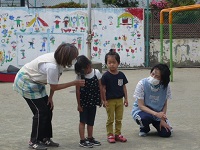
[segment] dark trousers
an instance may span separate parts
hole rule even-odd
[[[155,127],[157,131],[159,136],[162,137],[167,137],[171,136],[171,131],[167,131],[163,126],[160,131],[160,121],[156,121],[154,120],[154,116],[145,112],[142,111],[137,114],[140,116],[141,121],[139,121],[136,119],[137,122],[140,126],[140,132],[143,132],[148,133],[150,130],[150,126],[148,125],[152,124]]]
[[[50,105],[47,105],[48,100],[48,96],[45,96],[45,97],[37,99],[30,99],[24,98],[27,102],[33,114],[32,130],[31,135],[31,142],[36,143],[34,142],[41,141],[45,138],[52,138],[52,126],[51,122],[52,118],[52,110],[50,109]]]

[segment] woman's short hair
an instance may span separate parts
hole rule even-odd
[[[80,74],[81,72],[82,71],[88,67],[88,65],[91,65],[92,63],[85,55],[82,55],[78,56],[76,60],[77,60],[74,66],[75,70],[76,75],[77,74]]]
[[[54,57],[58,65],[60,65],[64,67],[71,67],[72,65],[72,60],[73,60],[77,57],[79,53],[77,47],[72,44],[68,43],[63,43],[59,45],[54,54]]]
[[[154,69],[158,69],[160,71],[161,77],[160,83],[164,86],[165,89],[168,85],[170,81],[170,75],[171,73],[168,66],[165,64],[160,64],[162,63],[158,64],[153,67],[152,68],[150,72],[151,74]]]
[[[115,49],[110,49],[109,51],[105,56],[105,64],[107,64],[107,60],[108,56],[114,56],[116,60],[118,63],[119,65],[120,63],[120,57],[118,53],[113,50]]]

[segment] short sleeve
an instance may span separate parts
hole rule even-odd
[[[166,99],[169,100],[171,100],[172,99],[171,90],[170,86],[168,84],[167,91],[167,95]]]
[[[140,80],[136,86],[133,96],[134,98],[139,99],[144,99],[144,86],[142,80]]]
[[[57,67],[52,67],[54,68],[49,67],[51,68],[47,68],[47,83],[52,84],[58,84],[59,80],[59,72],[58,74],[59,71]]]
[[[52,63],[41,63],[38,68],[40,72],[41,73],[45,75],[46,75],[46,79],[48,84],[58,84],[59,79],[60,75],[59,69],[58,66]]]
[[[102,75],[98,69],[95,69],[95,73],[99,81],[102,77]]]
[[[128,83],[128,81],[124,73],[123,72],[124,78],[124,82],[123,83],[124,85]]]

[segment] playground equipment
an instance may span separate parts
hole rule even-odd
[[[164,17],[164,13],[169,13],[169,30],[170,46],[170,70],[171,72],[170,79],[173,83],[173,55],[172,44],[173,40],[172,33],[173,15],[174,12],[178,12],[190,10],[200,9],[200,4],[196,4],[194,5],[182,6],[178,7],[163,9],[160,11],[160,45],[161,43],[160,48],[161,48],[160,51],[160,62],[163,63],[163,31]]]

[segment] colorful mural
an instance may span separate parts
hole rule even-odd
[[[68,42],[74,44],[79,50],[80,54],[87,55],[87,40],[88,20],[87,9],[75,9],[71,8],[69,9],[65,8],[59,9],[48,9],[8,8],[3,7],[0,12],[0,71],[6,69],[9,65],[13,65],[17,67],[20,67],[40,55],[50,52],[55,51],[58,46],[63,42]],[[104,56],[111,48],[115,49],[121,55],[121,62],[120,67],[126,67],[143,66],[144,62],[144,34],[143,27],[144,22],[143,17],[143,9],[127,9],[119,8],[105,9],[92,9],[92,47],[91,51],[92,55],[92,60],[100,62],[104,65]]]
[[[92,54],[93,60],[97,61],[101,61],[104,66],[104,57],[107,52],[112,48],[120,54],[121,58],[121,62],[120,67],[126,68],[139,66],[143,66],[144,62],[144,30],[143,9],[135,8],[130,9],[103,9],[93,10],[93,14],[92,23],[93,29],[92,36],[93,34],[92,50]]]

